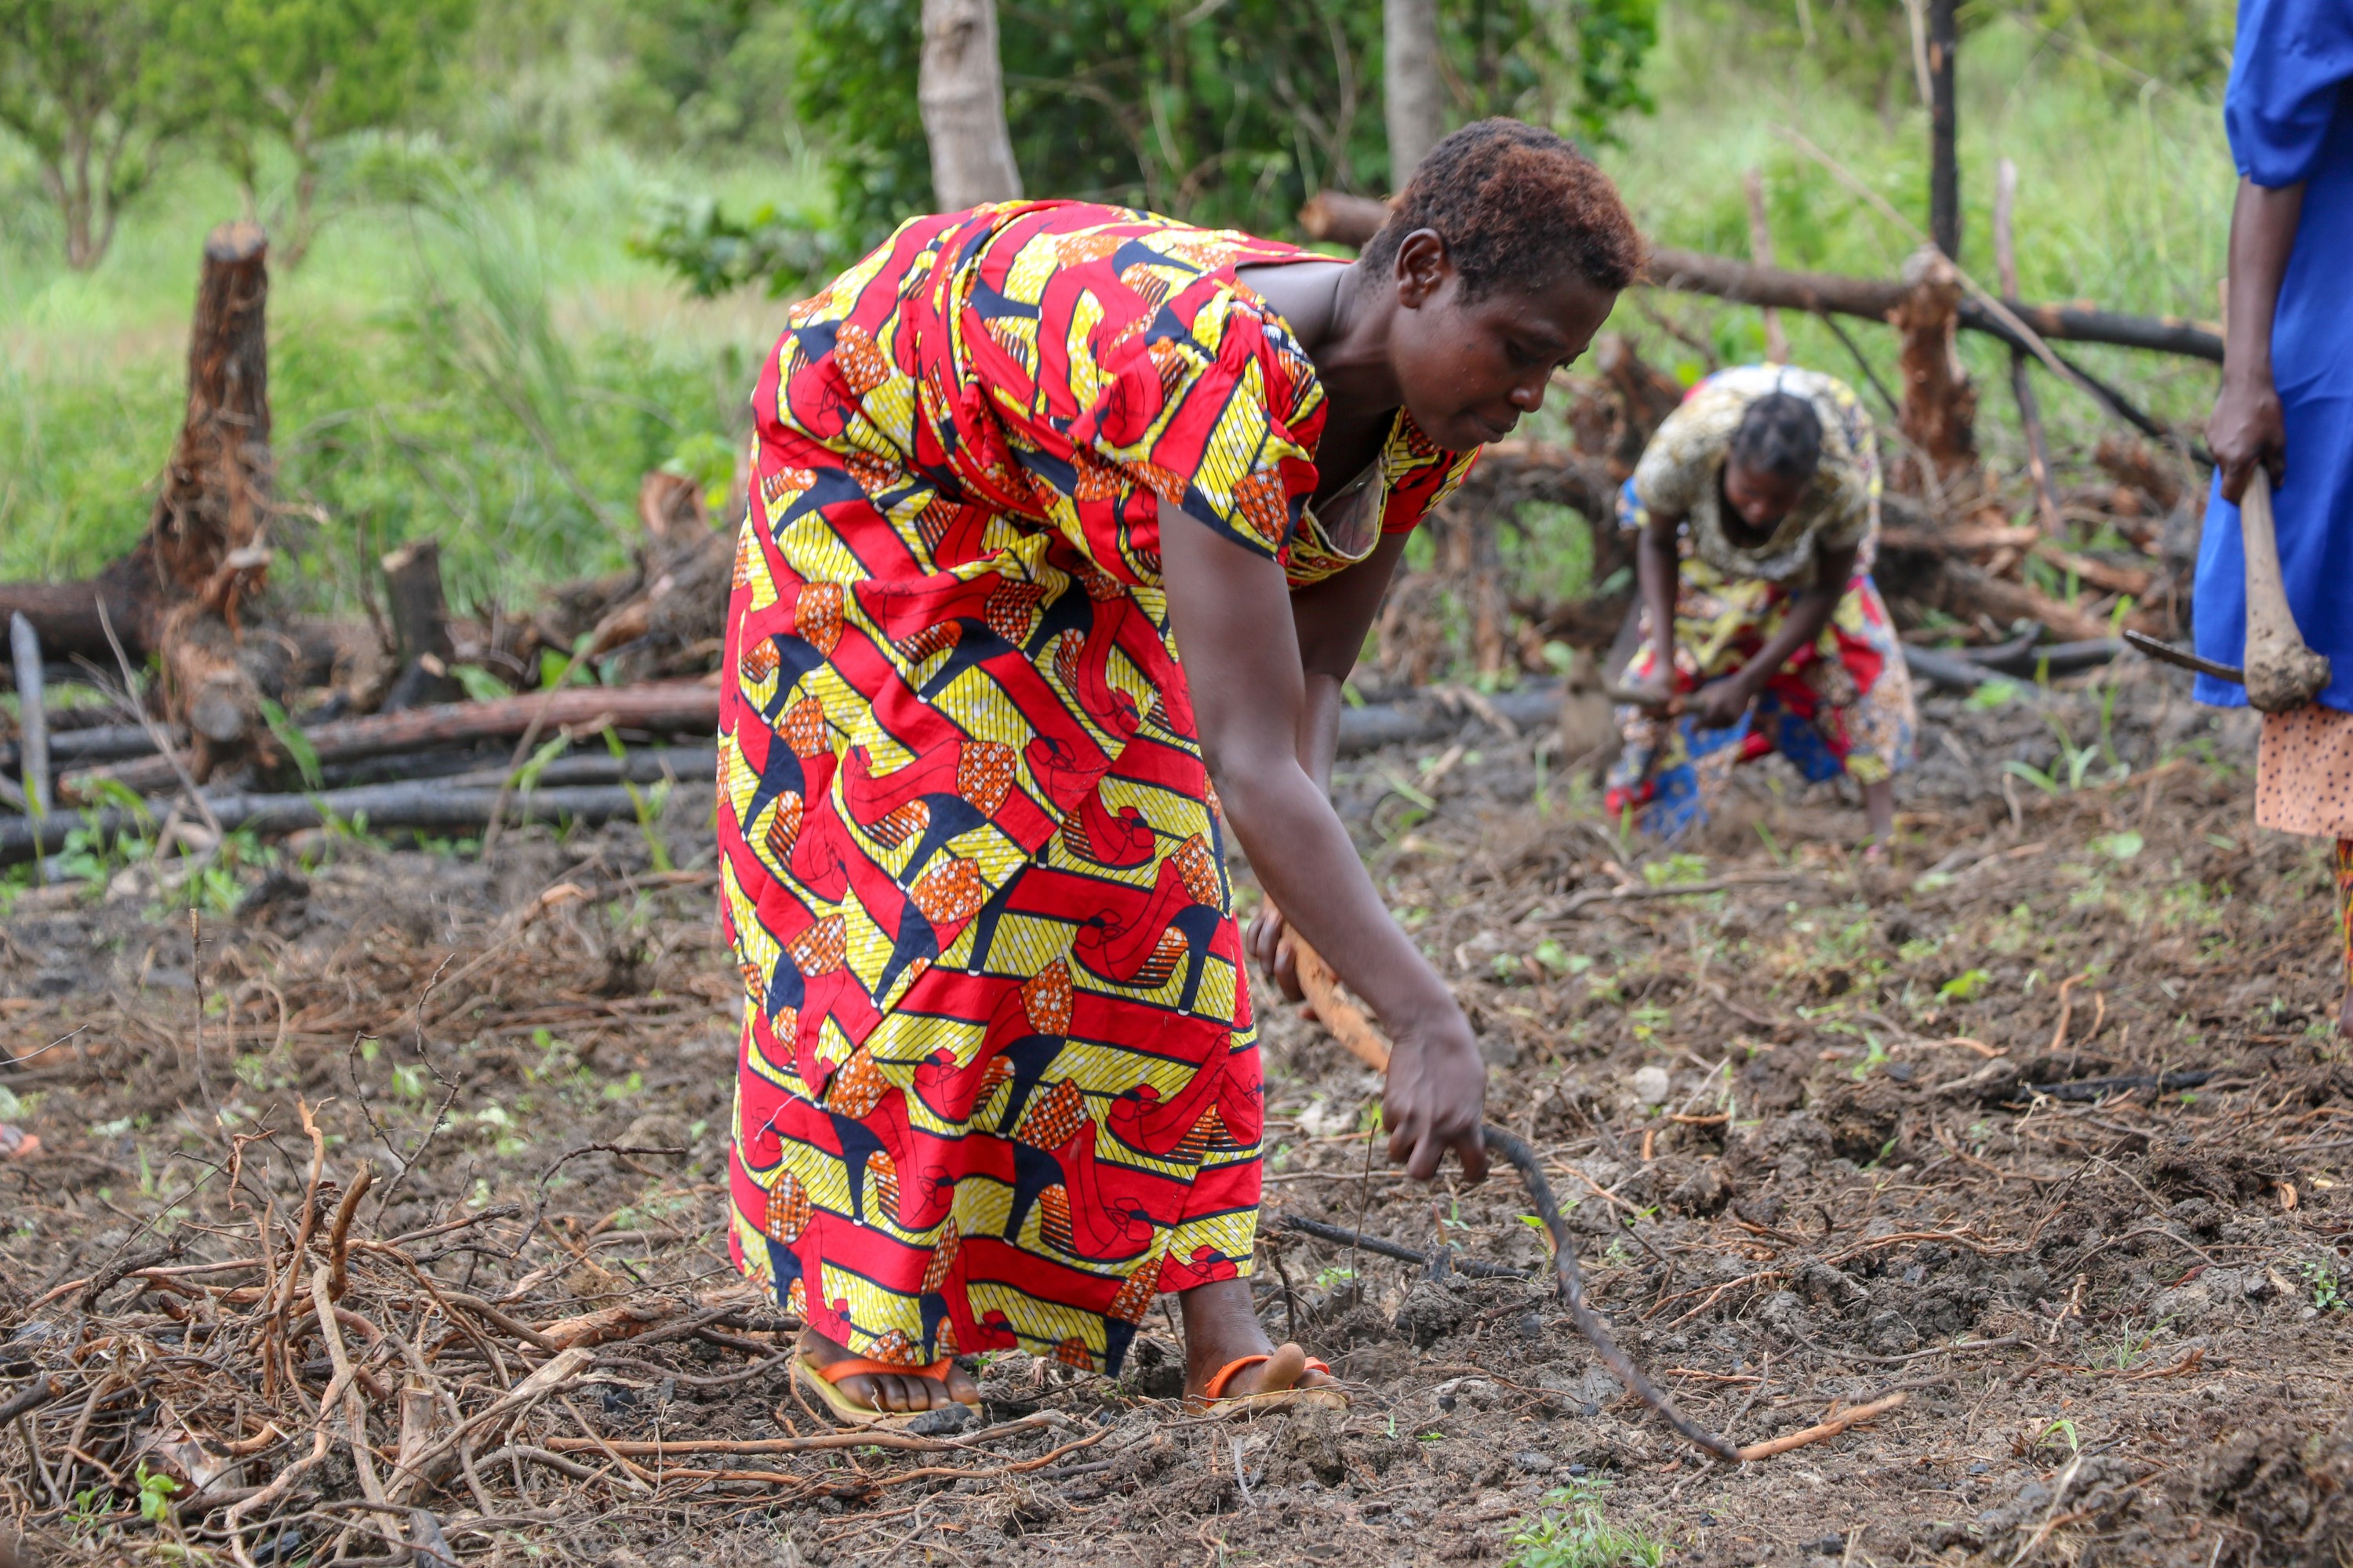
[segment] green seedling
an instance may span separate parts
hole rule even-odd
[[[1943,983],[1938,990],[1938,995],[1943,1000],[1965,1003],[1974,1000],[1991,980],[1989,972],[1982,969],[1972,969]]]
[[[142,1519],[148,1523],[157,1525],[164,1524],[171,1516],[171,1499],[180,1489],[179,1483],[167,1474],[149,1471],[142,1461],[137,1471],[138,1509]]]

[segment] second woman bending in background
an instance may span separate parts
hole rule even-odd
[[[1636,559],[1647,635],[1626,671],[1626,683],[1649,700],[1620,708],[1625,748],[1609,777],[1605,804],[1613,814],[1635,812],[1646,832],[1667,832],[1707,817],[1736,765],[1778,750],[1811,782],[1846,776],[1859,785],[1876,852],[1894,829],[1893,777],[1911,764],[1916,719],[1907,672],[1884,604],[1868,574],[1877,529],[1880,481],[1872,421],[1849,387],[1825,374],[1769,365],[1726,369],[1701,383],[1659,429],[1620,498],[1620,524],[1641,531]]]

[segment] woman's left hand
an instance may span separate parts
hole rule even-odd
[[[1298,976],[1293,946],[1289,939],[1288,925],[1280,910],[1270,898],[1262,901],[1248,929],[1245,948],[1262,971],[1271,977],[1283,995],[1292,1001],[1304,1001],[1304,991]]]
[[[1743,675],[1734,675],[1718,679],[1704,685],[1686,700],[1687,708],[1701,728],[1722,729],[1736,724],[1755,700],[1756,690]]]

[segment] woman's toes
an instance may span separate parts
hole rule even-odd
[[[1295,1343],[1288,1342],[1276,1348],[1271,1354],[1268,1361],[1252,1370],[1260,1374],[1251,1392],[1265,1393],[1277,1392],[1295,1387],[1305,1372],[1306,1353]]]

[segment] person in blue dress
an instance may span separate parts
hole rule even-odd
[[[2241,178],[2231,227],[2224,380],[2207,432],[2218,465],[2198,563],[2193,614],[2198,652],[2218,662],[2241,663],[2245,640],[2244,561],[2237,505],[2258,463],[2273,485],[2278,549],[2289,605],[2306,643],[2332,661],[2332,680],[2308,706],[2264,717],[2258,768],[2257,820],[2262,826],[2334,839],[2337,906],[2346,968],[2339,1031],[2353,1033],[2353,0],[2241,0],[2233,62],[2225,101],[2225,127]],[[2243,687],[2200,675],[2196,697],[2215,705],[2244,705]]]

